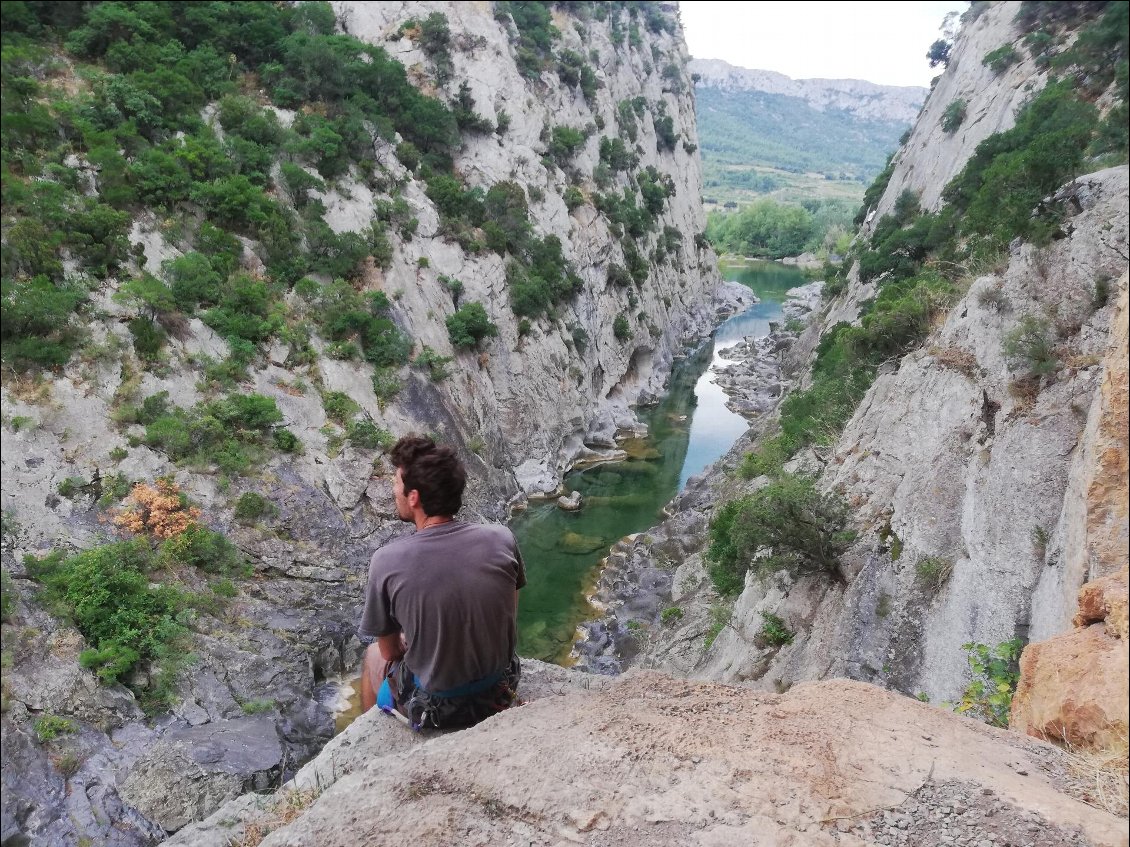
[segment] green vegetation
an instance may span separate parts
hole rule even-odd
[[[379,291],[359,292],[344,279],[335,279],[331,284],[316,288],[308,299],[310,313],[323,336],[334,343],[330,353],[338,358],[349,359],[359,356],[378,367],[396,366],[407,362],[412,343],[395,325],[387,315],[391,305],[386,295]]]
[[[147,688],[136,691],[148,707],[166,706],[179,668],[189,659],[181,642],[186,632],[183,614],[197,601],[194,594],[172,585],[152,582],[156,571],[170,572],[182,567],[220,574],[244,572],[248,565],[242,554],[221,534],[194,522],[182,531],[158,542],[147,537],[104,545],[70,556],[56,551],[41,559],[25,558],[29,574],[44,584],[44,597],[55,614],[69,618],[91,646],[79,655],[82,665],[93,669],[103,682],[111,683],[128,678],[129,672],[139,664],[160,666]]]
[[[15,590],[11,578],[6,570],[0,570],[0,622],[7,623],[10,619],[14,609],[15,599]]]
[[[453,357],[443,356],[429,346],[425,345],[413,361],[415,366],[426,368],[430,379],[434,382],[439,382],[451,375],[447,367],[454,359]]]
[[[360,406],[343,392],[327,391],[322,394],[323,408],[327,418],[343,426],[349,421],[356,412],[360,410]]]
[[[1006,44],[999,47],[985,55],[981,63],[991,68],[994,72],[999,74],[1020,60],[1020,57],[1012,44]]]
[[[750,495],[726,503],[719,509],[710,525],[710,545],[706,553],[711,580],[722,595],[734,595],[742,590],[746,572],[751,568],[767,573],[783,568],[796,572],[837,572],[838,558],[854,538],[854,534],[846,529],[848,511],[845,503],[835,495],[819,493],[810,478],[785,474]]]
[[[364,233],[332,233],[322,219],[323,207],[308,193],[358,166],[371,172],[374,136],[401,135],[429,179],[450,172],[450,153],[460,138],[456,113],[410,84],[403,66],[379,48],[334,32],[334,15],[328,4],[199,3],[184,5],[105,3],[63,9],[46,4],[16,2],[5,5],[2,123],[3,173],[3,358],[18,369],[63,366],[83,338],[77,321],[86,301],[86,288],[62,271],[64,252],[94,281],[124,270],[132,252],[126,238],[130,219],[145,205],[179,225],[178,239],[195,249],[167,266],[161,279],[144,275],[123,281],[121,295],[141,312],[130,325],[138,355],[147,362],[159,362],[170,317],[196,311],[225,338],[258,345],[281,329],[281,294],[307,271],[352,279],[367,256],[386,266],[392,251],[380,223]],[[422,46],[441,72],[449,35],[443,15],[431,15],[418,27]],[[236,274],[241,247],[232,232],[258,240],[269,272],[265,280]],[[72,153],[98,171],[98,197],[85,196],[82,171],[63,163]],[[241,94],[252,86],[265,92],[267,104],[299,111],[292,127],[286,129],[264,102]],[[223,141],[197,115],[208,102],[214,103]],[[42,43],[61,43],[75,69],[53,59]],[[285,188],[297,206],[297,216],[275,199],[274,187]],[[272,165],[280,160],[282,186],[272,186]],[[247,348],[242,348],[237,370],[248,365]],[[405,234],[411,221],[396,221]]]
[[[665,625],[670,624],[682,619],[684,616],[684,612],[680,607],[672,606],[662,610],[660,617],[661,623]]]
[[[789,630],[782,619],[774,614],[766,612],[760,612],[763,622],[759,632],[760,637],[771,647],[780,647],[791,643],[794,636],[793,632]]]
[[[765,258],[781,258],[819,249],[824,245],[828,234],[845,232],[851,221],[853,206],[845,201],[808,201],[800,205],[781,204],[769,199],[759,199],[734,214],[711,213],[708,217],[707,237],[718,252]]]
[[[934,593],[940,591],[948,581],[953,571],[953,563],[948,560],[935,556],[921,558],[915,565],[915,572],[917,577],[924,586]]]
[[[347,427],[347,438],[353,446],[365,449],[380,449],[387,450],[391,448],[395,442],[395,438],[387,431],[379,427],[368,417],[352,420]]]
[[[242,524],[253,524],[262,518],[277,514],[277,508],[270,500],[255,492],[245,492],[236,501],[233,512],[236,521]]]
[[[53,714],[45,714],[35,721],[34,730],[40,742],[46,742],[51,741],[64,734],[72,734],[78,732],[78,726],[72,719],[58,716]]]
[[[966,653],[973,677],[965,689],[956,710],[997,727],[1007,728],[1012,698],[1019,678],[1019,659],[1023,645],[1019,639],[1014,639],[998,644],[995,649],[980,643],[967,643],[962,646]]]
[[[963,122],[966,116],[967,105],[965,100],[961,99],[957,99],[948,104],[942,115],[941,126],[942,130],[948,134],[953,134]]]
[[[498,336],[498,327],[490,321],[485,309],[480,302],[470,302],[458,309],[454,314],[447,318],[446,324],[451,342],[456,348],[475,349],[483,339]]]
[[[1055,338],[1049,321],[1030,315],[1025,315],[1016,327],[1008,332],[1003,339],[1003,351],[1009,362],[1010,368],[1037,377],[1054,374],[1060,365],[1055,352]]]
[[[704,646],[709,649],[723,629],[728,626],[732,617],[732,607],[725,603],[719,603],[712,606],[709,613],[710,623],[704,641]]]
[[[279,425],[283,419],[274,400],[257,394],[233,395],[221,400],[200,403],[190,410],[177,407],[169,408],[162,394],[147,398],[146,403],[154,401],[148,410],[144,403],[135,420],[147,426],[144,441],[148,446],[163,451],[175,462],[193,467],[209,467],[214,465],[227,474],[240,475],[259,463],[271,449],[294,453],[302,447],[293,433]]]
[[[613,323],[613,333],[615,338],[619,341],[624,342],[630,339],[632,335],[629,323],[626,317],[621,314],[616,317]]]
[[[266,713],[274,711],[275,707],[275,702],[271,699],[259,699],[247,701],[241,704],[241,709],[245,715],[253,715]]]

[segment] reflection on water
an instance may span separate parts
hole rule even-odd
[[[770,320],[779,320],[785,291],[807,282],[800,271],[765,261],[739,267],[722,268],[724,277],[750,286],[762,301],[726,322],[715,332],[715,340],[675,367],[664,399],[653,408],[640,410],[639,416],[650,428],[644,451],[635,450],[628,461],[569,473],[564,482],[566,489],[581,492],[585,504],[579,512],[564,512],[551,502],[534,502],[511,522],[527,565],[528,584],[521,592],[519,615],[519,654],[558,663],[566,661],[579,622],[599,615],[585,597],[598,576],[600,562],[615,541],[658,523],[662,508],[682,487],[688,478],[719,458],[747,428],[744,419],[725,408],[725,396],[707,370],[723,361],[714,348],[727,346],[749,335],[767,335]]]
[[[759,337],[768,335],[770,321],[779,321],[783,317],[782,306],[787,291],[808,281],[799,270],[769,262],[753,262],[748,264],[721,268],[724,278],[744,284],[753,289],[761,300],[752,307],[726,321],[714,332],[711,365],[695,383],[696,409],[690,430],[688,450],[678,485],[680,491],[690,476],[697,474],[726,453],[747,428],[746,420],[726,407],[726,395],[715,381],[713,371],[729,363],[720,352],[748,336]]]

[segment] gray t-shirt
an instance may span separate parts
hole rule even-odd
[[[526,584],[523,562],[511,529],[503,526],[465,523],[457,520],[428,528],[388,543],[372,555],[360,633],[374,638],[403,630],[409,646],[404,660],[427,690],[435,691],[449,690],[506,669],[517,648],[515,591]]]

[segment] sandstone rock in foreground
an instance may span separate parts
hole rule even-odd
[[[1079,592],[1079,610],[1074,620],[1076,629],[1026,647],[1020,661],[1021,675],[1012,704],[1010,727],[1037,737],[1066,742],[1076,747],[1097,750],[1125,747],[1130,727],[1130,645],[1127,638],[1128,570],[1125,566],[1122,571],[1087,583]]]
[[[935,843],[942,834],[1036,845],[1127,845],[1126,822],[1068,796],[1060,751],[1042,742],[986,726],[866,684],[843,680],[799,685],[783,696],[641,672],[627,675],[599,690],[550,696],[493,718],[473,729],[434,738],[387,755],[365,755],[366,724],[380,737],[386,717],[369,713],[354,725],[352,761],[360,765],[315,798],[309,790],[301,802],[313,802],[299,817],[286,797],[276,800],[277,818],[255,826],[257,835],[270,828],[262,847],[399,843],[427,845],[796,845]]]

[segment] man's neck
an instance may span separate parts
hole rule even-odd
[[[453,520],[453,516],[429,516],[420,514],[416,519],[415,524],[418,532],[419,531],[448,523]]]

